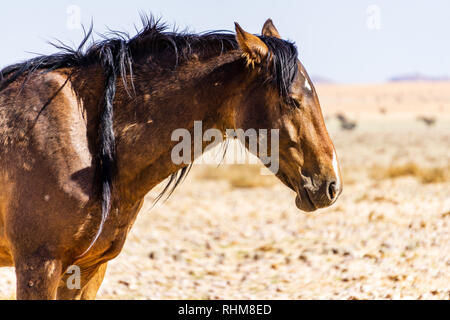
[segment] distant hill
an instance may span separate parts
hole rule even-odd
[[[328,78],[319,76],[312,76],[311,79],[314,84],[333,84],[336,83],[332,80]]]
[[[396,76],[389,79],[389,82],[429,82],[446,81],[450,81],[450,77],[446,76],[438,76],[440,77],[430,76],[418,73],[414,73],[412,74],[408,74]]]

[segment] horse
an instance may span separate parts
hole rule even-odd
[[[219,31],[197,34],[185,32],[168,31],[166,25],[150,16],[143,18],[144,27],[133,37],[118,31],[101,41],[89,41],[93,26],[84,32],[86,36],[79,47],[73,49],[58,43],[59,53],[41,56],[4,68],[0,75],[0,267],[15,267],[17,283],[17,300],[50,300],[95,299],[109,262],[119,255],[148,193],[163,181],[169,180],[164,192],[172,192],[189,172],[190,166],[184,163],[176,165],[171,158],[171,151],[177,143],[171,140],[171,133],[179,127],[193,132],[194,121],[202,121],[204,128],[219,130],[225,135],[227,129],[279,129],[279,171],[274,173],[285,185],[296,193],[296,207],[309,213],[334,204],[342,192],[343,187],[337,154],[326,128],[317,94],[309,76],[299,59],[296,44],[282,39],[270,18],[264,25],[261,35],[250,34],[236,23],[236,32]],[[75,288],[67,286],[71,275],[67,270],[73,266],[79,267],[80,284]]]

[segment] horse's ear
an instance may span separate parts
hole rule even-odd
[[[243,56],[247,59],[247,64],[253,67],[257,64],[260,64],[265,61],[269,54],[269,49],[265,43],[261,39],[256,36],[249,33],[243,30],[238,23],[235,23],[237,36],[236,37],[239,46],[243,52]]]
[[[281,37],[278,31],[274,25],[272,20],[270,19],[268,19],[265,23],[263,27],[262,34],[263,35],[267,37],[274,37],[280,39],[281,39]]]

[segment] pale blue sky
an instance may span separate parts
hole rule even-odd
[[[67,28],[68,16],[67,9],[71,4],[81,8],[81,21],[88,26],[92,17],[96,31],[106,31],[105,27],[133,32],[135,24],[140,26],[139,11],[151,12],[170,23],[175,23],[182,28],[187,27],[194,31],[221,29],[233,30],[235,20],[249,32],[259,33],[266,18],[272,18],[283,37],[296,42],[300,52],[300,57],[310,74],[330,78],[338,82],[347,83],[380,82],[394,75],[417,72],[433,76],[450,75],[450,0],[340,0],[309,0],[247,1],[241,0],[211,1],[193,0],[188,1],[136,0],[119,1],[109,0],[82,0],[60,1],[48,0],[32,1],[3,1],[0,7],[0,34],[1,40],[0,67],[34,56],[26,52],[49,53],[56,51],[46,44],[46,40],[57,38],[69,43],[78,43],[82,34],[81,30]],[[367,27],[367,20],[374,17],[367,14],[367,7],[377,5],[380,10],[380,30],[373,30]]]

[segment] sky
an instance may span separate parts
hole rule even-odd
[[[140,13],[151,13],[172,25],[195,32],[214,30],[233,30],[235,20],[248,32],[260,33],[266,18],[272,18],[282,37],[295,42],[298,46],[301,60],[311,75],[327,78],[339,83],[375,83],[382,82],[394,76],[412,73],[419,73],[431,76],[450,76],[450,1],[446,0],[295,0],[246,0],[207,1],[203,0],[158,0],[129,0],[125,1],[107,0],[62,0],[58,1],[50,0],[30,1],[3,1],[0,7],[0,68],[18,61],[33,57],[33,53],[48,54],[57,51],[46,43],[58,39],[75,46],[84,35],[79,23],[89,26],[93,20],[95,31],[102,32],[110,29],[134,32],[136,26],[140,26]]]

